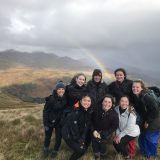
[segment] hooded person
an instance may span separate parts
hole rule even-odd
[[[88,81],[87,85],[87,89],[89,93],[92,97],[93,101],[93,105],[95,105],[101,102],[102,98],[108,93],[108,88],[107,84],[103,81],[102,72],[100,69],[94,69],[93,73],[92,74],[92,79]]]

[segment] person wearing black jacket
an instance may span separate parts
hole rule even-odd
[[[139,137],[139,145],[141,153],[148,158],[156,157],[157,155],[158,140],[160,135],[160,108],[159,103],[157,100],[145,86],[143,81],[141,80],[135,80],[133,83],[132,89],[134,94],[134,101],[135,105],[134,106],[136,111],[139,116],[139,120],[138,123],[141,129],[141,133]]]
[[[66,103],[67,103],[65,95],[65,86],[62,81],[58,82],[56,85],[55,91],[54,89],[53,94],[48,97],[46,97],[46,101],[43,112],[43,121],[45,132],[44,149],[44,157],[47,157],[49,153],[49,147],[52,134],[53,130],[54,127],[55,129],[55,142],[54,149],[52,152],[51,156],[52,158],[56,157],[58,151],[61,144],[62,135],[61,134],[61,128],[60,121],[61,123],[61,118],[63,111],[66,107]]]
[[[114,97],[116,101],[116,105],[118,105],[119,102],[121,97],[125,95],[127,95],[129,98],[130,103],[132,104],[133,102],[133,97],[132,86],[133,82],[132,80],[128,80],[127,78],[127,74],[125,70],[126,69],[120,68],[119,68],[115,70],[114,73],[116,80],[117,81],[113,81],[110,85],[109,83],[109,92],[113,97],[114,95]]]
[[[62,134],[63,138],[68,146],[74,151],[70,158],[70,160],[76,160],[82,156],[85,152],[87,149],[90,142],[88,138],[90,138],[90,134],[91,118],[92,111],[91,102],[91,98],[90,96],[86,94],[87,95],[83,95],[79,103],[79,107],[74,109],[73,111],[68,114],[66,121],[62,129]]]
[[[106,83],[102,80],[102,71],[99,69],[95,69],[93,72],[92,76],[92,80],[88,81],[87,85],[87,89],[90,94],[92,97],[93,101],[93,105],[96,105],[101,102],[101,101],[105,94],[106,95],[108,92],[108,87]]]
[[[85,84],[86,82],[86,76],[82,73],[77,74],[74,78],[74,82],[69,85],[66,86],[66,94],[67,100],[68,110],[72,110],[74,107],[74,106],[82,97],[84,95],[87,93],[87,89]]]
[[[94,110],[92,116],[92,125],[91,130],[93,135],[92,138],[92,146],[95,157],[95,159],[97,159],[104,158],[106,155],[106,142],[109,137],[118,127],[119,125],[119,120],[118,115],[114,109],[113,106],[113,98],[111,95],[107,95],[103,98],[102,103],[98,106],[94,107]]]

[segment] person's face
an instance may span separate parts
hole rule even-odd
[[[117,81],[122,82],[124,81],[125,77],[124,73],[122,71],[118,71],[115,73],[115,77]]]
[[[123,110],[124,109],[128,108],[129,104],[129,101],[127,97],[122,97],[120,100],[120,106]]]
[[[85,84],[85,77],[82,75],[81,75],[77,77],[76,80],[77,85],[81,87],[82,86]]]
[[[65,89],[63,88],[59,88],[57,91],[57,95],[61,97],[64,95],[65,91]]]
[[[103,109],[106,110],[110,109],[112,106],[112,102],[111,98],[107,97],[105,97],[102,103]]]
[[[87,96],[85,97],[83,97],[81,101],[80,101],[83,108],[88,109],[91,105],[91,98]]]
[[[136,82],[134,82],[132,86],[133,95],[134,94],[138,96],[141,92],[143,89],[140,83]]]
[[[99,82],[101,81],[101,76],[97,75],[95,76],[94,77],[94,81],[98,83]]]

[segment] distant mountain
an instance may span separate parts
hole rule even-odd
[[[66,69],[79,70],[88,69],[89,67],[83,63],[77,60],[67,57],[60,57],[54,54],[49,54],[42,52],[36,52],[30,53],[26,52],[22,52],[14,50],[7,50],[5,51],[1,51],[0,54],[0,69],[6,69],[15,67],[20,66],[22,66],[34,68],[49,68],[62,69]]]
[[[107,59],[103,57],[103,59],[100,59],[106,67],[110,72],[114,73],[114,69],[115,70],[118,68],[125,68],[127,72],[129,78],[132,79],[141,79],[147,83],[147,84],[151,86],[151,85],[155,85],[160,87],[160,76],[159,72],[158,67],[153,68],[155,69],[149,68],[151,69],[146,69],[145,66],[140,67],[142,68],[135,66],[132,64],[129,65],[123,62],[123,63],[119,61],[119,58],[115,59]],[[93,68],[99,68],[98,65],[97,65],[91,61],[87,61],[87,59],[81,59],[81,63],[82,62],[89,66]],[[107,63],[104,61],[107,60]]]

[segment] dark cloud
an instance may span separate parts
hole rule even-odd
[[[116,64],[124,64],[143,68],[148,67],[152,72],[159,64],[158,60],[160,48],[160,34],[159,30],[160,26],[160,4],[159,0],[149,1],[151,0],[109,0],[105,1],[101,0],[57,0],[47,0],[43,1],[35,0],[30,1],[14,0],[6,0],[0,3],[0,50],[12,48],[22,50],[27,50],[31,51],[38,50],[46,51],[62,55],[69,55],[75,58],[86,58],[86,54],[85,51],[89,50],[97,55],[105,63],[104,59],[106,58],[111,67]],[[148,66],[148,60],[152,62]]]

